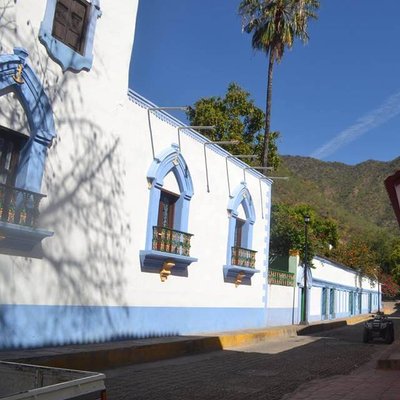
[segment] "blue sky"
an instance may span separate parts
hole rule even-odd
[[[327,161],[335,161],[354,164],[370,159],[388,161],[400,156],[400,149],[397,145],[400,132],[400,0],[322,0],[318,21],[312,21],[309,28],[310,40],[307,45],[297,42],[292,50],[287,51],[282,62],[275,67],[274,78],[271,129],[281,131],[279,150],[281,154],[312,156]],[[238,0],[140,0],[130,75],[130,87],[159,106],[190,105],[200,98],[225,94],[229,82],[236,82],[248,91],[258,106],[264,109],[265,105],[267,61],[265,55],[251,49],[251,36],[241,32],[241,21],[237,14]]]

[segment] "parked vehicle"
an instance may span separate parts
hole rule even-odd
[[[81,400],[106,400],[106,393],[104,381],[106,375],[99,373],[73,370],[39,366],[9,362],[0,362],[0,400],[64,400],[68,399]]]
[[[369,320],[364,323],[363,340],[364,343],[367,343],[374,339],[379,338],[383,339],[387,344],[391,344],[394,339],[394,328],[393,321],[388,318],[387,316],[382,313],[377,313],[373,318]]]

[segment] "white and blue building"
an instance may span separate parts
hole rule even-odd
[[[271,190],[272,182],[197,132],[192,130],[128,88],[130,58],[135,57],[134,38],[138,0],[37,0],[33,3],[0,0],[0,152],[0,348],[88,342],[128,338],[264,327],[266,323],[266,290]]]
[[[304,291],[304,267],[300,260],[298,252],[294,251],[288,260],[275,263],[281,269],[274,269],[274,263],[269,268],[269,278],[267,324],[271,326],[280,325],[298,324],[306,319],[309,322],[314,322],[344,318],[375,312],[382,309],[381,298],[381,288],[376,280],[364,275],[360,272],[347,267],[341,264],[321,256],[315,256],[307,270],[307,289]],[[282,271],[288,264],[287,271]],[[305,316],[305,306],[308,310]],[[306,294],[307,301],[303,301]]]
[[[288,319],[273,309],[284,302],[278,291],[275,297],[268,281],[268,249],[272,182],[226,151],[128,88],[129,64],[135,55],[134,37],[138,0],[38,0],[34,2],[0,0],[0,348],[25,347],[82,343],[128,338],[261,328],[279,323],[298,323],[291,309]],[[329,279],[321,278],[321,285],[328,285]],[[289,288],[296,295],[298,287]],[[316,308],[310,315],[318,317]]]

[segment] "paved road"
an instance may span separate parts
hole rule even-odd
[[[276,400],[293,391],[305,382],[340,374],[346,374],[370,360],[373,355],[386,349],[387,345],[380,343],[362,344],[362,323],[314,335],[279,339],[239,348],[230,349],[218,352],[120,368],[106,371],[109,400],[135,399],[168,400],[195,400],[199,399],[216,400],[255,400],[259,399]],[[400,321],[396,321],[396,337],[399,338]]]

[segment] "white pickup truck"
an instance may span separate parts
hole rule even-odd
[[[47,367],[0,361],[0,400],[62,400],[66,399],[83,400],[106,400],[105,379],[105,375],[100,373]]]

